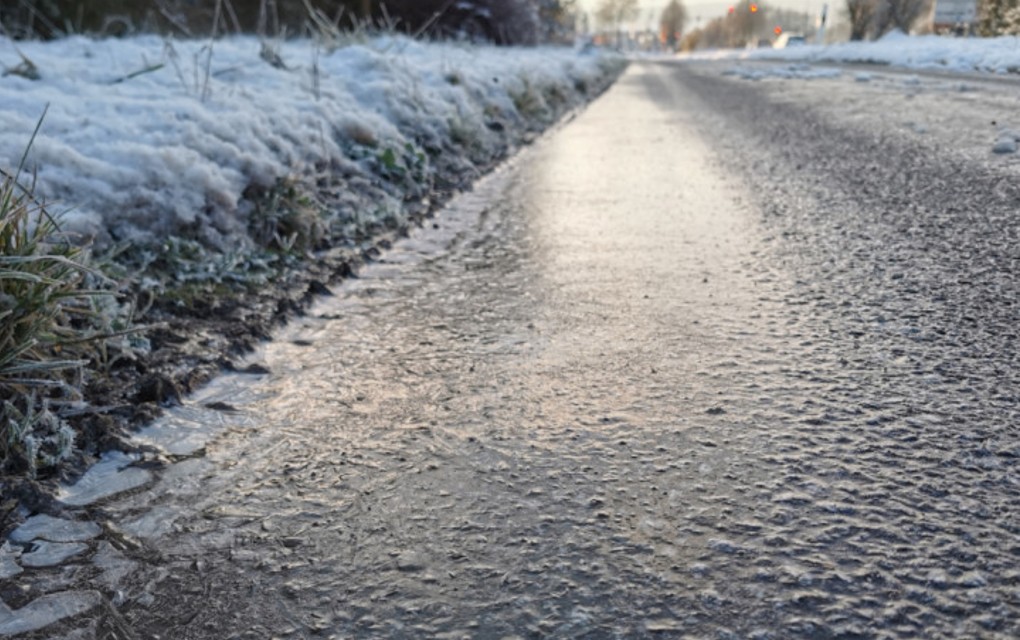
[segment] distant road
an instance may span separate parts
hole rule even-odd
[[[937,80],[967,80],[1011,86],[1016,86],[1020,79],[1017,71],[1005,74],[982,71],[966,71],[932,68],[920,69],[876,63],[856,62],[827,62],[805,63],[769,60],[743,60],[730,63],[722,61],[707,63],[711,65],[724,64],[734,64],[762,68],[778,66],[794,66],[808,64],[808,66],[838,68],[849,72],[878,73],[891,76],[919,76]],[[679,64],[692,64],[679,59],[671,62]]]

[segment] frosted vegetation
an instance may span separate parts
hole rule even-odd
[[[353,36],[325,29],[313,39],[274,41],[245,36],[185,41],[153,36],[98,40],[77,36],[49,42],[0,40],[0,123],[0,168],[4,169],[0,311],[5,327],[0,346],[0,471],[37,471],[57,464],[71,453],[77,436],[66,419],[90,410],[79,389],[123,353],[147,348],[144,332],[135,330],[140,311],[135,303],[195,286],[252,287],[331,248],[352,250],[428,210],[434,200],[463,187],[515,147],[599,90],[623,67],[620,58],[566,48],[504,48],[424,42],[401,36]]]
[[[88,252],[63,233],[52,215],[21,182],[25,161],[24,153],[15,169],[0,173],[0,451],[4,467],[19,465],[34,470],[37,465],[52,466],[68,455],[76,435],[53,410],[56,406],[77,411],[81,404],[82,371],[88,357],[100,355],[93,348],[98,341],[115,337],[118,332],[113,326],[122,314],[102,312],[102,302],[109,299],[106,279],[95,269],[88,266]]]
[[[253,37],[181,42],[152,37],[97,41],[76,37],[53,42],[0,43],[10,61],[30,62],[31,73],[10,74],[0,86],[0,117],[7,125],[0,134],[0,163],[10,167],[18,160],[45,105],[52,106],[27,163],[38,175],[37,194],[46,200],[66,203],[65,229],[94,236],[103,247],[119,241],[147,245],[178,235],[217,249],[300,242],[312,247],[324,237],[351,236],[370,225],[399,220],[403,201],[428,194],[445,165],[469,174],[502,154],[507,145],[506,129],[521,131],[536,120],[549,122],[606,74],[606,60],[565,49],[499,49],[423,43],[400,37],[384,37],[351,46],[307,40],[266,45]],[[376,203],[368,210],[336,192],[367,187]],[[290,199],[290,220],[276,220],[270,197]],[[313,206],[326,191],[335,194],[327,209]]]

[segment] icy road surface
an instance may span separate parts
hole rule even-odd
[[[1020,636],[1020,370],[1017,353],[1020,168],[1014,155],[991,153],[1020,92],[1005,84],[875,72],[742,74],[726,65],[636,64],[604,98],[523,154],[344,286],[257,356],[272,372],[235,398],[231,426],[199,456],[160,472],[161,480],[138,494],[102,505],[113,526],[142,543],[120,545],[137,568],[104,592],[114,603],[80,625],[145,638],[883,638],[1015,638]]]

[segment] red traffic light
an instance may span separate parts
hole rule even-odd
[[[732,6],[731,5],[728,9],[728,14],[733,14],[735,10],[736,9]]]
[[[774,31],[775,35],[778,36],[782,34],[783,30],[781,26],[775,26]]]

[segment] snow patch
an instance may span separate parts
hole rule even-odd
[[[92,466],[76,484],[69,486],[61,486],[56,497],[65,505],[78,507],[90,505],[104,498],[136,488],[149,482],[153,476],[146,470],[131,466],[139,457],[116,451],[111,451],[104,454],[98,463]]]
[[[101,528],[93,522],[78,522],[57,518],[44,514],[39,514],[29,518],[20,526],[11,533],[9,537],[10,541],[17,543],[26,543],[38,539],[47,540],[53,542],[79,542],[91,539],[100,534]]]
[[[981,71],[1001,74],[1017,72],[1020,68],[1020,36],[1004,36],[993,38],[950,38],[933,35],[911,36],[899,32],[888,34],[877,41],[846,42],[827,45],[816,44],[782,49],[718,50],[681,54],[682,60],[779,60],[793,62],[863,63],[920,69],[938,69],[964,72]]]
[[[1016,152],[1020,141],[1020,132],[1010,129],[1001,129],[998,133],[992,148],[993,153],[1000,154],[1010,154]]]
[[[19,556],[19,552],[14,550],[8,542],[4,542],[0,549],[0,580],[6,580],[23,572],[23,570],[17,562]]]
[[[43,540],[38,540],[33,545],[32,551],[21,556],[21,564],[26,567],[49,567],[57,565],[88,550],[88,545],[79,542],[67,543],[50,542]]]
[[[208,41],[176,41],[146,36],[98,41],[78,36],[50,42],[20,42],[17,47],[40,69],[40,81],[9,75],[0,85],[0,167],[15,168],[46,105],[50,107],[28,158],[28,168],[38,174],[38,194],[65,212],[64,227],[105,241],[158,244],[169,235],[183,235],[220,250],[244,248],[254,214],[245,193],[250,188],[269,189],[286,178],[313,185],[324,176],[332,178],[341,193],[360,181],[376,203],[365,211],[349,207],[335,214],[355,219],[351,224],[377,222],[402,210],[406,198],[425,195],[433,181],[440,155],[454,139],[465,155],[490,161],[505,150],[508,137],[497,134],[509,124],[521,130],[523,122],[554,117],[572,97],[583,95],[608,75],[605,56],[552,47],[521,49],[418,42],[402,37],[383,37],[324,53],[309,40],[285,41],[278,48],[288,68],[274,68],[259,57],[260,41],[253,37],[233,37],[213,42],[210,75],[198,61]],[[12,42],[0,36],[0,66],[9,66],[19,59]]]
[[[791,64],[768,67],[750,67],[736,66],[724,71],[724,75],[733,75],[750,80],[760,80],[768,78],[795,79],[813,79],[838,77],[842,74],[841,70],[835,68],[817,67],[805,64]]]
[[[14,612],[0,601],[0,635],[9,636],[41,629],[63,619],[83,613],[99,605],[101,601],[101,595],[95,591],[68,591],[42,596]]]

